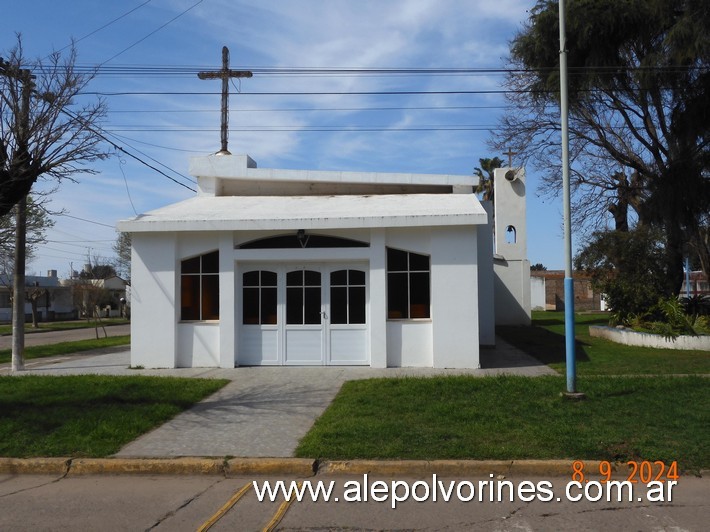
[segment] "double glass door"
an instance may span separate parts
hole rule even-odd
[[[327,264],[287,265],[256,265],[242,269],[241,280],[242,306],[237,365],[369,365],[367,334],[367,268],[363,265],[335,265]]]

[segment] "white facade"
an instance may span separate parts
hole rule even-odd
[[[494,344],[492,245],[487,214],[473,193],[475,176],[358,173],[259,169],[248,156],[211,156],[191,160],[191,173],[198,178],[198,195],[193,198],[119,223],[119,230],[132,233],[132,365],[154,368],[187,367],[232,367],[242,365],[364,365],[376,367],[409,366],[465,368],[479,367],[479,344]]]
[[[526,191],[525,171],[521,168],[500,168],[494,170],[495,210],[495,248],[494,261],[495,283],[495,323],[501,325],[531,325],[531,299],[530,266],[527,256]]]

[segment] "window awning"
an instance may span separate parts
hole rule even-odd
[[[145,213],[131,219],[118,222],[118,230],[125,232],[210,231],[304,229],[318,229],[468,225],[481,225],[487,223],[487,214],[474,194],[385,194],[379,195],[291,196],[200,196]]]

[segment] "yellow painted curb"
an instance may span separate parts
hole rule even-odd
[[[0,474],[11,474],[9,475],[28,474],[63,475],[67,472],[70,462],[70,458],[30,458],[26,459],[12,458],[0,458]]]
[[[288,458],[236,458],[228,460],[224,471],[227,476],[260,475],[290,475],[302,477],[314,476],[314,460],[310,459]]]
[[[433,474],[452,477],[494,475],[514,476],[533,475],[551,477],[569,476],[573,473],[572,460],[530,460],[498,461],[448,460],[426,461],[411,460],[399,461],[356,460],[354,461],[325,461],[319,464],[318,474],[353,475],[371,474],[381,476],[427,476]],[[599,462],[585,462],[585,471],[589,475],[599,474]]]
[[[68,475],[111,475],[136,474],[155,475],[159,474],[180,475],[210,475],[223,474],[224,468],[224,460],[217,458],[188,458],[160,459],[120,458],[98,459],[81,458],[72,460]]]

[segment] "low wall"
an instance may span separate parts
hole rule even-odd
[[[602,338],[621,344],[635,346],[668,349],[691,350],[703,350],[710,351],[710,336],[706,335],[702,336],[680,336],[673,340],[668,340],[660,335],[647,333],[638,332],[628,329],[620,329],[603,326],[590,326],[589,329],[590,336]]]

